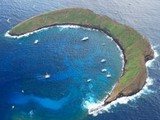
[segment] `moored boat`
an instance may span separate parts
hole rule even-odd
[[[105,63],[106,61],[106,59],[102,59],[101,62],[101,63]]]
[[[106,76],[107,78],[111,78],[112,77],[110,73],[109,72]]]
[[[89,37],[85,37],[80,40],[85,41],[89,39]]]
[[[106,69],[102,69],[101,72],[106,72],[108,70]]]
[[[50,74],[46,73],[44,76],[45,79],[49,79],[50,78]]]
[[[89,82],[93,79],[88,79],[87,82]]]
[[[38,40],[36,40],[35,39],[34,44],[36,44],[40,41]]]

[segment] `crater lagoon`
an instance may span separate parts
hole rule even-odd
[[[87,116],[90,105],[102,100],[106,97],[122,74],[123,63],[122,52],[112,38],[101,31],[77,26],[62,25],[64,26],[56,26],[19,38],[11,38],[5,37],[1,44],[0,50],[1,58],[0,63],[1,69],[0,76],[2,81],[1,86],[1,98],[0,103],[2,107],[0,111],[5,116],[3,120],[14,119],[12,120],[21,119],[28,119],[30,118],[38,120],[70,120],[81,119]],[[109,77],[106,75],[112,75]]]

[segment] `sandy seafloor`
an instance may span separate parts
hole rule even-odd
[[[160,91],[159,87],[160,83],[160,59],[159,55],[160,51],[160,21],[159,23],[160,15],[159,11],[160,9],[160,1],[158,0],[148,1],[150,0],[137,0],[133,1],[129,0],[120,0],[122,1],[114,0],[98,0],[93,2],[92,0],[81,0],[83,1],[75,0],[56,0],[52,1],[48,0],[43,1],[41,0],[37,1],[27,0],[29,1],[19,0],[2,0],[0,3],[0,24],[0,40],[3,40],[4,35],[6,31],[16,24],[32,16],[51,10],[55,10],[65,8],[73,7],[77,7],[88,8],[99,14],[106,15],[120,22],[128,25],[134,28],[138,31],[143,35],[148,38],[153,48],[156,52],[156,58],[151,62],[147,63],[147,65],[149,76],[147,80],[147,84],[141,92],[136,95],[129,98],[124,98],[119,100],[111,106],[108,106],[103,113],[96,116],[90,115],[84,119],[89,120],[125,120],[123,119],[130,120],[160,120],[160,114],[159,116],[160,106],[160,96],[159,91]],[[0,109],[3,109],[2,106]]]

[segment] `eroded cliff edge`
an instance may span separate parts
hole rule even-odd
[[[142,89],[146,83],[146,80],[148,76],[147,73],[147,69],[145,65],[145,63],[149,60],[153,59],[154,57],[154,53],[150,46],[146,49],[146,50],[144,54],[144,55],[140,61],[141,61],[141,65],[142,69],[137,75],[138,76],[136,76],[127,84],[125,85],[121,82],[123,81],[118,81],[112,91],[110,95],[105,99],[104,104],[105,105],[109,104],[110,103],[118,98],[123,97],[130,96],[135,94],[141,90],[142,90]],[[126,67],[124,72],[128,70],[127,69]]]

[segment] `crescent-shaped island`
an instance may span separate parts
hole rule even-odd
[[[71,8],[69,9],[65,9],[61,10],[53,11],[37,16],[31,18],[17,25],[11,29],[8,33],[9,34],[13,36],[17,36],[21,35],[38,30],[42,28],[49,27],[49,26],[70,24],[73,25],[77,25],[85,27],[93,28],[98,29],[104,32],[108,35],[112,37],[114,41],[118,44],[122,51],[123,51],[125,64],[124,63],[123,73],[121,77],[118,81],[108,97],[104,100],[104,105],[106,105],[110,103],[118,98],[125,96],[130,96],[138,92],[142,89],[146,82],[147,74],[147,70],[145,64],[146,62],[154,57],[154,54],[149,43],[147,39],[141,35],[136,31],[130,27],[119,23],[113,20],[106,16],[102,16],[95,13],[87,9],[75,8]]]

